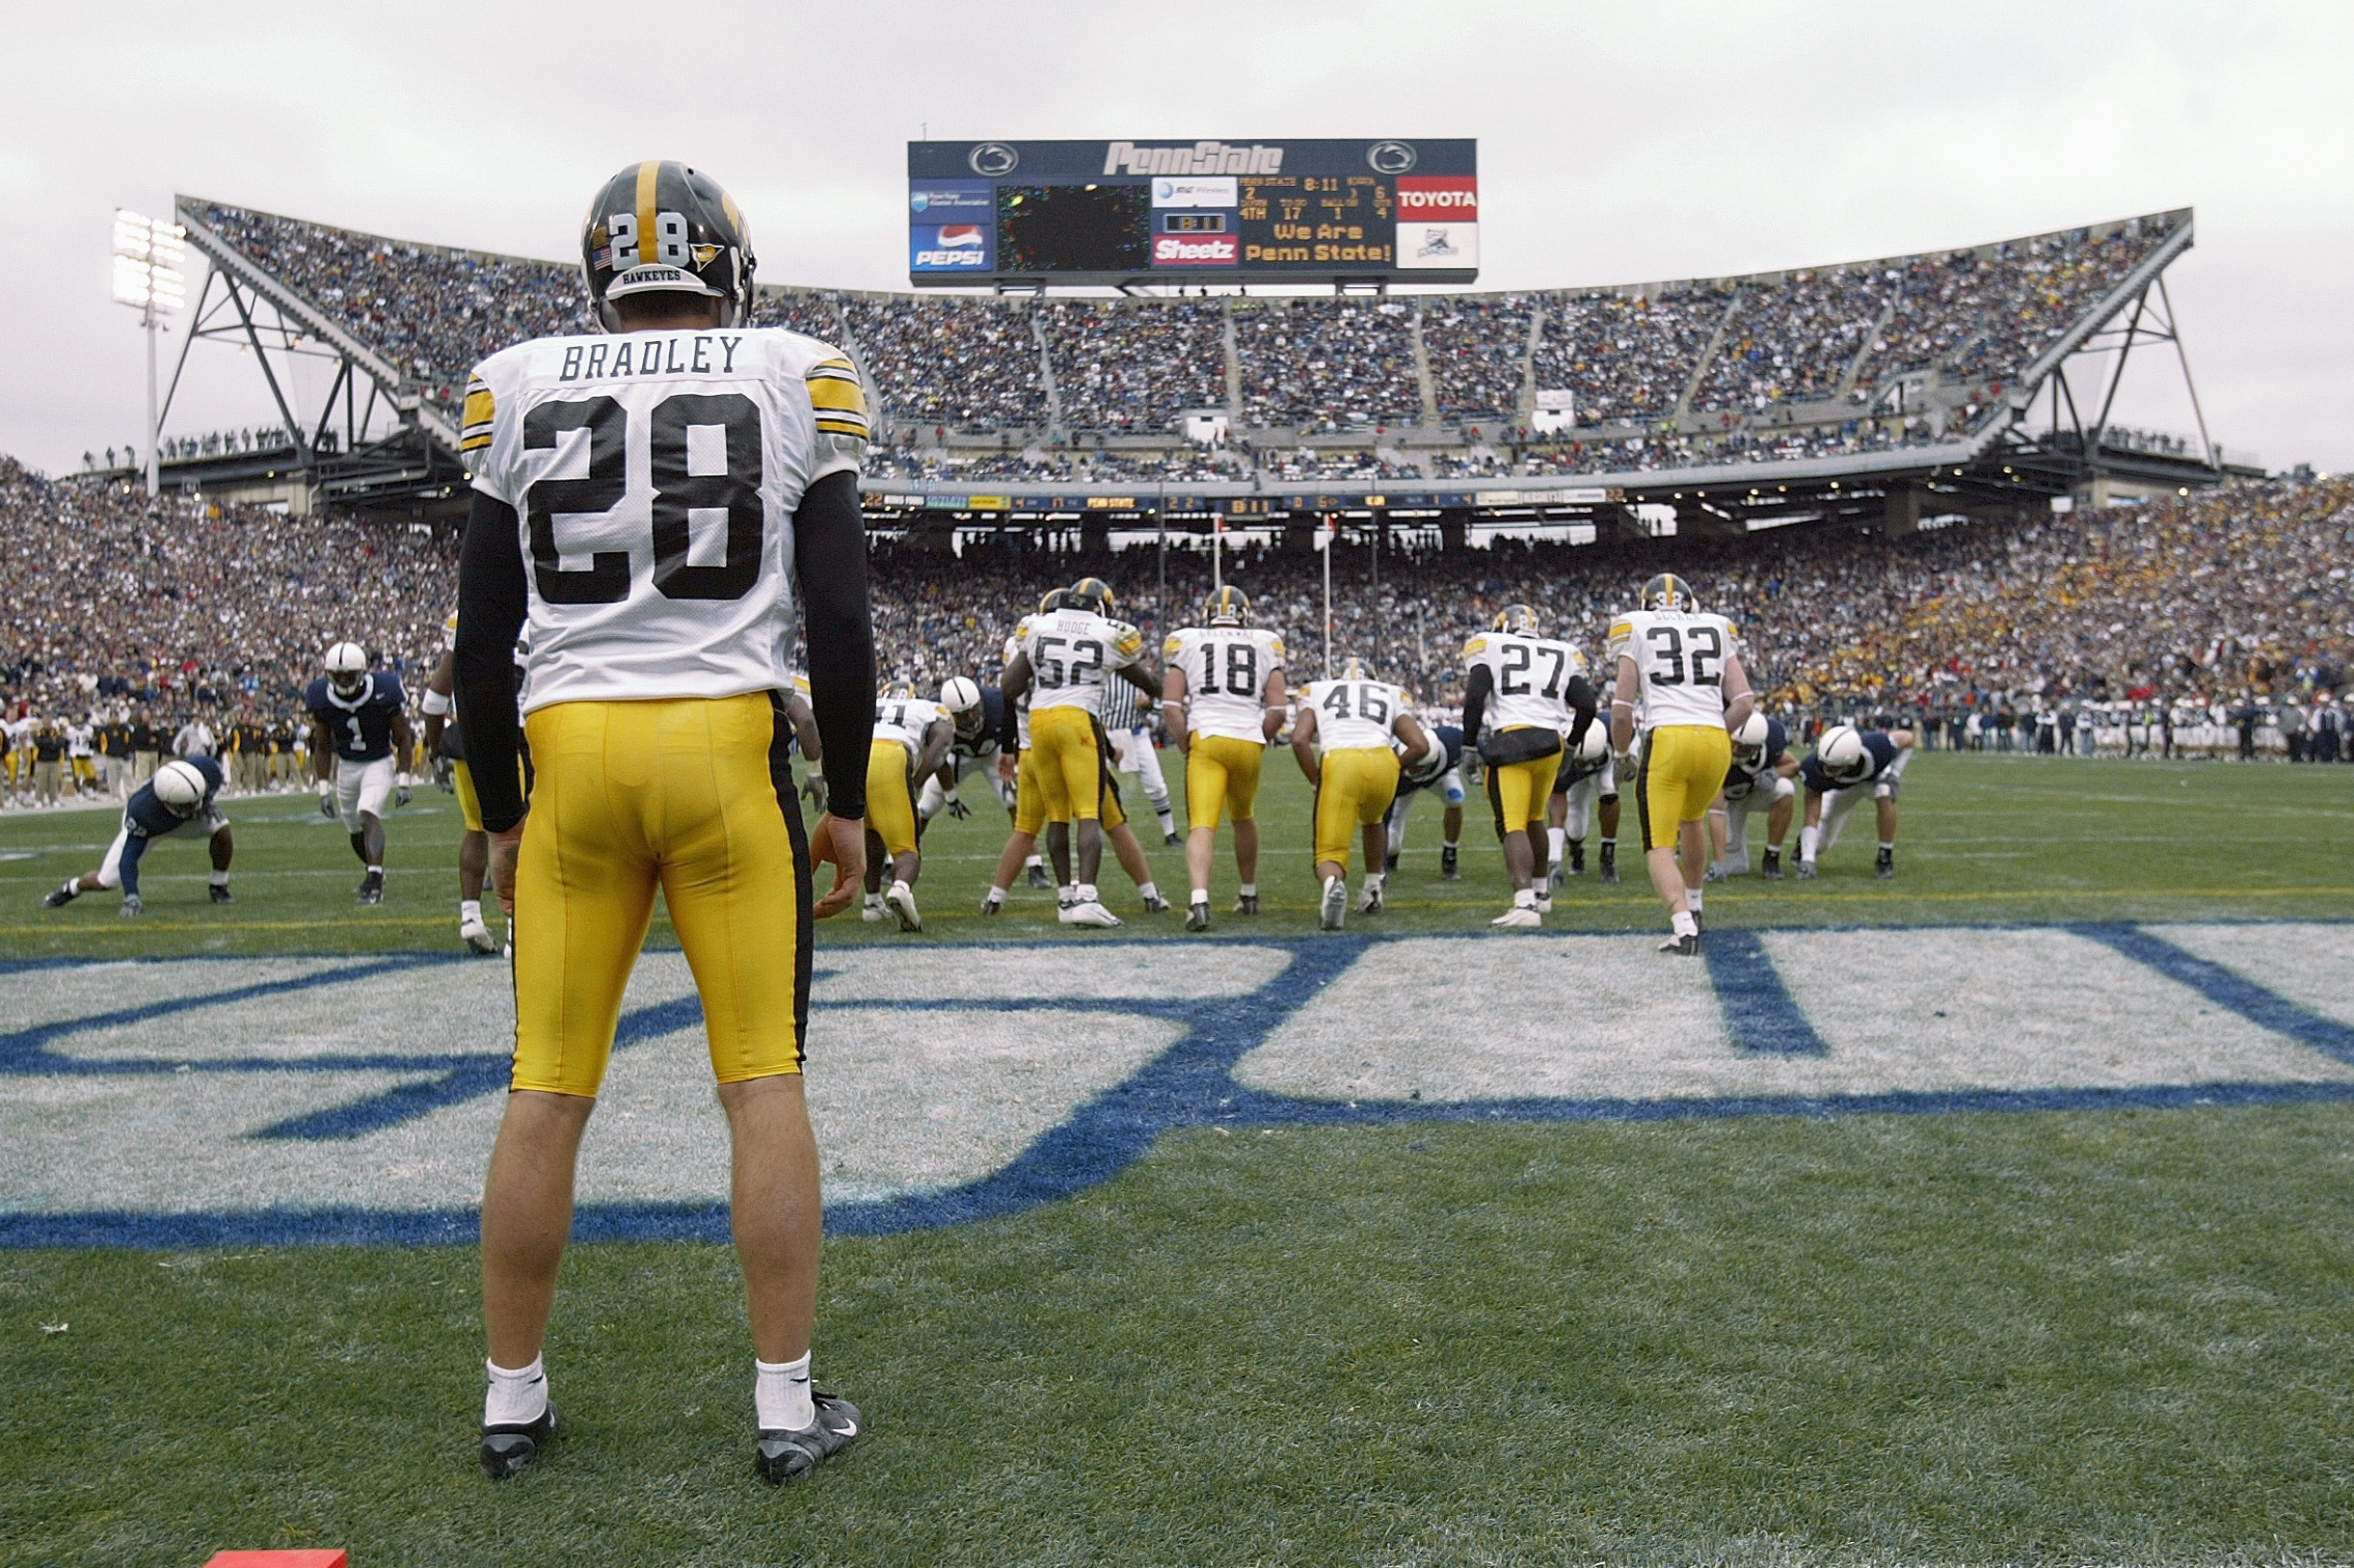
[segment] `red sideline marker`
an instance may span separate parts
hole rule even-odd
[[[299,1550],[249,1551],[221,1551],[210,1557],[203,1568],[347,1568],[347,1555],[344,1550],[305,1549]]]

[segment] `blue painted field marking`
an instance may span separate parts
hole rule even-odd
[[[1756,933],[1746,928],[1706,932],[1701,942],[1701,951],[1735,1050],[1757,1053],[1822,1056],[1829,1054],[1829,1047],[1794,1000]]]
[[[2086,923],[2067,928],[2099,943],[2181,984],[2262,1028],[2284,1035],[2341,1061],[2354,1063],[2354,1029],[2315,1014],[2228,969],[2190,952],[2138,925],[2119,923]]]

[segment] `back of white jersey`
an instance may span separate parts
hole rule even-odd
[[[479,365],[467,390],[462,443],[479,491],[515,507],[529,584],[530,708],[570,701],[726,696],[788,685],[795,632],[793,516],[810,485],[835,471],[857,471],[867,433],[864,397],[853,366],[836,348],[780,329],[655,332],[536,339],[500,352]]]
[[[1022,651],[1029,656],[1032,673],[1030,704],[1033,714],[1055,707],[1077,706],[1100,717],[1106,684],[1117,670],[1135,664],[1142,654],[1141,636],[1134,626],[1086,611],[1066,609],[1031,616],[1022,636]]]
[[[1638,611],[1621,616],[1611,627],[1607,651],[1615,674],[1619,657],[1631,659],[1639,676],[1638,696],[1645,729],[1680,725],[1725,728],[1723,671],[1735,647],[1735,633],[1726,618],[1709,613],[1667,610]]]
[[[1463,648],[1466,668],[1486,667],[1494,682],[1485,711],[1496,729],[1550,728],[1566,733],[1575,717],[1566,696],[1567,682],[1586,669],[1583,653],[1565,642],[1512,633],[1491,631],[1474,636]],[[1466,743],[1476,743],[1476,737],[1466,736]]]
[[[1188,727],[1195,733],[1264,743],[1263,698],[1270,677],[1283,666],[1285,651],[1280,635],[1271,630],[1232,625],[1182,629],[1165,640],[1164,664],[1184,674],[1188,691]]]
[[[1405,695],[1400,686],[1378,680],[1339,678],[1312,682],[1300,695],[1300,707],[1317,712],[1317,741],[1323,752],[1389,747],[1394,722],[1406,708]]]
[[[897,741],[908,750],[911,759],[921,755],[924,734],[933,723],[947,718],[946,711],[928,700],[893,697],[877,701],[873,739]]]

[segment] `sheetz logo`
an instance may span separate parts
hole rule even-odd
[[[1238,242],[1234,236],[1210,234],[1199,235],[1170,234],[1156,236],[1153,252],[1154,264],[1160,266],[1237,265],[1239,261]]]

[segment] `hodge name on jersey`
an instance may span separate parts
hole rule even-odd
[[[473,488],[515,508],[529,586],[530,709],[563,702],[672,696],[719,697],[789,687],[795,632],[793,515],[807,490],[827,474],[857,471],[868,432],[863,394],[851,362],[831,345],[781,329],[735,329],[543,338],[512,347],[483,361],[468,387],[462,446],[475,469]]]

